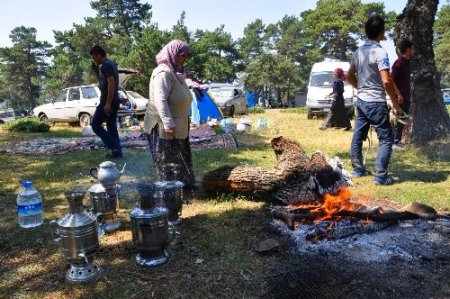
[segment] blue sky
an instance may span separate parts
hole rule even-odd
[[[190,30],[201,29],[213,30],[222,24],[225,24],[225,31],[231,33],[235,39],[241,37],[245,26],[257,18],[261,18],[265,24],[278,22],[284,15],[299,15],[301,11],[315,8],[316,0],[230,0],[226,1],[212,0],[171,0],[148,1],[152,6],[153,22],[158,24],[160,29],[169,29],[177,22],[183,10],[187,13],[185,23]],[[74,23],[79,24],[83,23],[85,17],[94,16],[94,12],[90,7],[89,0],[0,0],[0,10],[2,14],[0,21],[0,47],[11,46],[9,35],[12,29],[18,26],[36,27],[38,40],[46,40],[54,44],[53,30],[67,30],[72,28]],[[407,0],[384,0],[386,9],[400,13],[406,5]],[[396,59],[392,42],[388,41],[382,44],[388,49],[390,59]],[[362,2],[376,2],[364,0]]]

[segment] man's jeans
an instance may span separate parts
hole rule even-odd
[[[118,133],[116,121],[117,117],[117,112],[119,107],[118,103],[113,106],[111,114],[107,116],[104,111],[104,103],[101,102],[97,107],[92,120],[92,128],[95,133],[103,142],[108,149],[117,150],[121,150],[121,145]],[[105,120],[107,129],[106,131],[102,125]]]
[[[393,132],[389,120],[389,114],[387,104],[382,102],[365,102],[358,98],[356,105],[357,113],[355,124],[354,132],[351,145],[351,159],[354,170],[364,172],[366,171],[365,166],[363,163],[362,148],[362,143],[367,138],[370,125],[374,128],[377,134],[379,142],[378,151],[375,165],[376,173],[376,177],[385,178],[388,173],[388,166],[392,151],[393,137]]]
[[[395,128],[394,129],[394,144],[398,144],[401,143],[403,133],[404,125],[399,122],[397,122],[397,124]],[[401,109],[407,114],[409,114],[410,103],[409,99],[408,101],[406,101],[402,104],[400,104]]]

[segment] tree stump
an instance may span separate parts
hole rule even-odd
[[[265,168],[245,165],[237,166],[224,166],[205,174],[203,178],[203,187],[206,192],[234,192],[253,195],[264,198],[268,198],[278,204],[307,203],[316,203],[322,201],[322,195],[324,191],[331,191],[340,180],[340,176],[327,162],[325,155],[319,152],[314,153],[311,160],[307,155],[299,143],[281,136],[271,139],[271,146],[276,156],[277,164],[272,168]]]

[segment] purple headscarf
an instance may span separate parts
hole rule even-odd
[[[185,82],[186,76],[184,68],[178,63],[178,56],[182,54],[186,54],[189,56],[193,53],[188,45],[188,44],[181,40],[173,40],[165,45],[162,49],[156,56],[156,61],[158,65],[163,64],[169,67],[173,71],[174,71],[179,79],[183,84]]]

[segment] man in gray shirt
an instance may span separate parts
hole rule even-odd
[[[393,139],[393,132],[389,120],[389,112],[386,100],[386,92],[388,93],[392,101],[394,113],[398,114],[401,110],[399,106],[393,83],[389,73],[390,65],[388,56],[386,51],[381,47],[380,42],[384,37],[385,31],[385,24],[383,19],[377,16],[368,19],[365,25],[365,31],[368,39],[361,47],[357,49],[353,55],[347,77],[349,83],[353,85],[357,90],[358,99],[356,103],[357,115],[355,122],[355,127],[351,145],[351,159],[354,170],[354,176],[363,176],[368,174],[363,162],[362,151],[362,143],[367,137],[370,126],[375,129],[378,137],[379,143],[378,151],[375,165],[376,171],[374,180],[376,184],[383,185],[388,185],[394,182],[393,178],[388,175],[388,166],[392,151]]]

